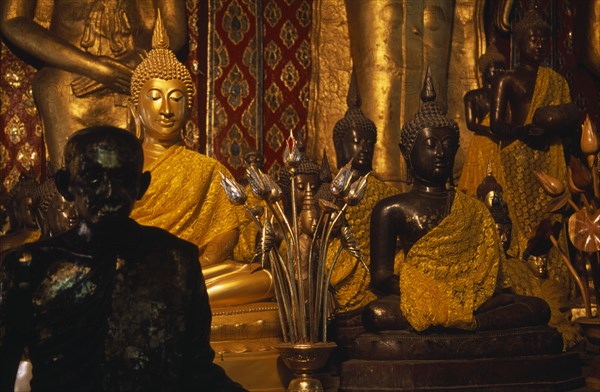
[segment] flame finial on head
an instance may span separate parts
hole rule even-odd
[[[161,15],[160,10],[161,9],[157,9],[157,16],[152,38],[152,49],[168,49],[170,44],[168,34],[164,26]]]
[[[356,108],[360,109],[362,104],[362,100],[360,94],[356,74],[354,67],[353,67],[351,75],[349,88],[346,100],[348,108]]]
[[[431,73],[430,66],[428,63],[426,71],[426,74],[421,92],[421,98],[422,102],[433,102],[436,98],[436,94]]]

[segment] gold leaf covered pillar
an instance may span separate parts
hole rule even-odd
[[[454,1],[450,0],[346,0],[346,8],[352,56],[363,101],[362,108],[365,115],[374,121],[378,130],[378,141],[375,148],[373,167],[376,175],[386,182],[391,182],[401,187],[406,178],[406,170],[398,149],[399,133],[405,118],[412,116],[419,109],[419,95],[426,65],[430,65],[438,96],[438,101],[444,108],[447,103],[447,92],[448,69],[454,12]]]
[[[427,62],[431,65],[440,103],[448,107],[448,115],[457,121],[461,129],[461,147],[466,148],[472,135],[465,127],[463,97],[465,92],[478,86],[476,61],[485,48],[483,21],[483,7],[486,0],[429,0],[425,1],[397,0],[314,0],[313,7],[311,98],[309,110],[309,155],[319,157],[324,146],[331,163],[335,168],[332,132],[335,122],[343,116],[346,109],[346,96],[354,57],[363,102],[362,111],[377,124],[378,140],[374,160],[374,170],[379,178],[403,188],[406,172],[398,150],[399,132],[404,120],[418,109],[420,89]],[[457,156],[456,171],[461,171],[463,152]]]

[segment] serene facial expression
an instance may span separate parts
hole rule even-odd
[[[441,127],[439,128],[424,128],[418,133],[410,155],[411,164],[414,177],[427,185],[432,185],[443,186],[452,175],[455,156],[458,148],[458,137],[455,131],[449,128]]]
[[[540,65],[545,58],[546,50],[548,46],[548,36],[546,30],[539,28],[531,28],[521,37],[520,54],[522,61],[529,62]]]
[[[72,195],[75,208],[78,216],[88,222],[96,224],[106,220],[127,218],[140,191],[140,178],[141,172],[139,162],[135,162],[130,151],[120,151],[116,148],[100,144],[90,147],[80,160],[70,165],[70,181],[69,190]]]
[[[317,191],[320,184],[319,174],[300,174],[295,177],[295,182],[296,204],[297,212],[300,212],[306,191],[309,187],[315,196]]]
[[[364,174],[372,169],[372,161],[376,136],[371,132],[364,130],[352,129],[345,134],[342,140],[342,156],[344,161],[342,164],[347,163],[350,159],[354,159],[352,165],[354,169]]]
[[[498,73],[503,72],[506,70],[506,66],[504,63],[500,62],[496,62],[489,65],[484,72],[482,76],[483,78],[484,85],[489,89],[491,89],[491,85],[494,78]]]
[[[188,112],[186,94],[186,85],[181,81],[176,79],[170,80],[165,80],[153,78],[145,82],[141,88],[138,103],[138,114],[144,128],[145,135],[162,141],[178,140],[180,137],[180,133],[188,117]]]

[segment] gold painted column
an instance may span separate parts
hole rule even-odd
[[[373,165],[374,171],[379,178],[403,188],[407,173],[398,147],[400,130],[406,118],[410,118],[419,107],[419,96],[425,69],[428,63],[431,67],[439,104],[445,107],[447,101],[446,97],[452,24],[454,16],[454,0],[345,0],[351,51],[363,101],[362,109],[366,116],[374,121],[378,130],[378,140],[375,150]]]
[[[329,162],[331,168],[337,168],[335,160],[336,155],[333,143],[333,129],[337,121],[343,117],[347,109],[346,98],[350,82],[352,64],[346,14],[344,0],[314,0],[311,39],[311,48],[312,69],[310,85],[310,98],[308,112],[308,139],[307,154],[320,162],[324,149],[326,150]]]

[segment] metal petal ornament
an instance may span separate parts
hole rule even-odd
[[[221,184],[225,192],[228,199],[232,204],[237,205],[243,205],[247,199],[247,195],[243,187],[238,184],[237,181],[233,180],[226,176],[220,171],[219,172],[221,179]]]
[[[600,211],[590,212],[586,207],[571,215],[568,222],[569,228],[569,236],[571,241],[576,248],[582,251],[589,252],[595,252],[600,251]]]
[[[534,176],[535,174],[536,179],[545,192],[550,196],[554,197],[562,195],[565,191],[565,187],[563,183],[559,180],[549,175],[544,172],[538,171],[534,171]]]
[[[246,167],[246,176],[251,189],[253,194],[257,197],[262,200],[266,200],[269,195],[271,190],[268,183],[266,183],[266,179],[263,173],[253,166]]]
[[[600,144],[596,133],[593,125],[588,115],[587,114],[582,127],[582,133],[580,142],[580,146],[583,153],[587,155],[592,155],[598,152],[600,148]]]
[[[256,246],[254,258],[256,259],[260,258],[261,265],[262,265],[264,269],[265,261],[268,260],[269,253],[273,248],[275,244],[275,234],[274,229],[271,223],[267,220],[263,225],[259,235],[259,239]]]
[[[275,203],[281,200],[283,196],[281,187],[277,183],[272,177],[266,174],[262,173],[261,173],[264,178],[265,181],[267,182],[270,189],[269,195],[267,197],[268,202],[271,203]]]
[[[357,180],[351,184],[346,197],[345,196],[345,201],[351,206],[358,205],[364,196],[366,189],[368,181],[368,177],[370,173],[365,174],[367,175],[362,176]]]
[[[343,166],[333,180],[330,186],[331,191],[334,196],[339,197],[345,193],[348,189],[352,176],[352,160]]]
[[[290,130],[290,135],[287,140],[286,147],[284,152],[283,161],[286,167],[290,169],[298,168],[302,160],[302,155],[298,147],[298,144],[291,131]]]
[[[319,207],[323,212],[328,213],[336,211],[339,211],[340,209],[338,206],[331,202],[327,200],[323,199],[318,199],[318,203]]]
[[[365,263],[362,257],[361,253],[360,248],[352,231],[350,227],[346,225],[341,228],[341,244],[344,249],[354,257],[358,259],[363,267],[368,271],[370,271],[368,267]]]

